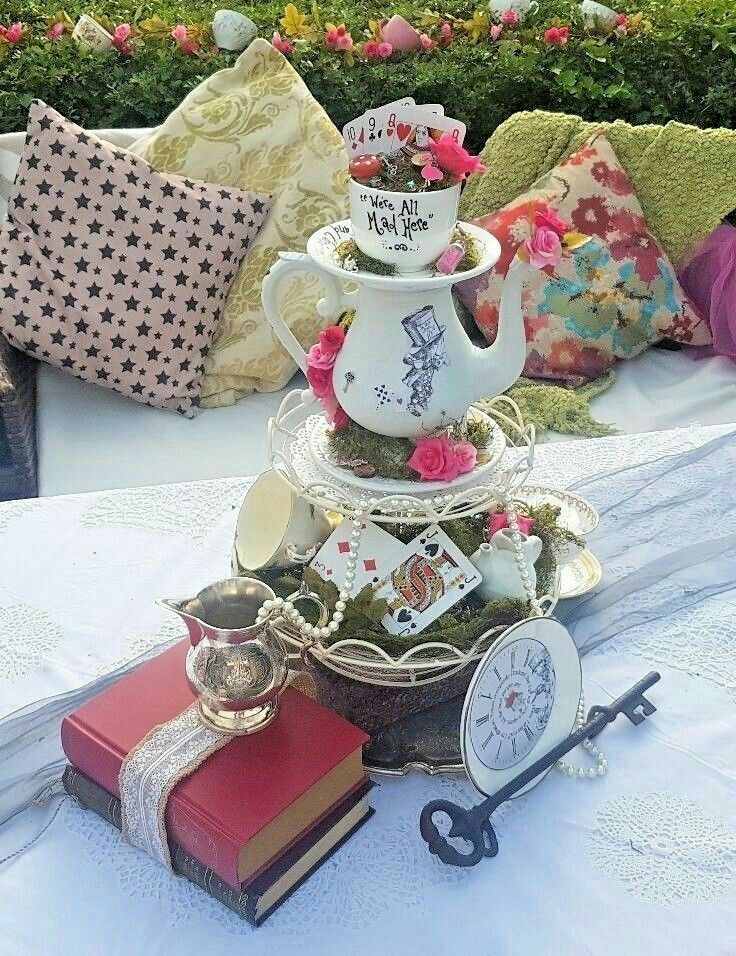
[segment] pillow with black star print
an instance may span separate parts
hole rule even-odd
[[[41,102],[31,105],[24,150],[8,205],[8,219],[0,228],[0,330],[16,348],[83,379],[115,390],[138,401],[193,416],[198,409],[204,363],[233,277],[267,217],[271,197],[158,173],[143,159],[105,143],[72,123]]]

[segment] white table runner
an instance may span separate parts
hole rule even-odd
[[[468,804],[476,797],[467,781],[457,778],[381,779],[371,795],[377,815],[257,932],[182,878],[174,878],[123,840],[112,827],[67,800],[38,843],[0,867],[0,953],[138,954],[327,953],[532,953],[735,953],[733,915],[736,898],[736,592],[728,591],[655,627],[633,627],[584,658],[587,700],[606,701],[654,666],[664,674],[650,694],[660,711],[639,729],[619,721],[600,738],[611,767],[606,777],[583,783],[555,774],[497,815],[500,855],[467,872],[446,867],[430,856],[418,832],[418,815],[425,801],[440,796]],[[248,481],[242,479],[94,494],[0,505],[0,795],[10,782],[59,758],[56,696],[78,690],[140,653],[178,635],[178,625],[152,604],[156,595],[188,593],[226,574],[236,512]],[[533,480],[568,485],[585,476],[703,444],[728,429],[718,427],[541,446]],[[59,799],[19,814],[0,829],[0,858],[16,850],[50,820]],[[8,741],[20,726],[25,732],[22,748]],[[33,705],[42,698],[50,701],[40,713]],[[27,707],[24,722],[10,715]]]

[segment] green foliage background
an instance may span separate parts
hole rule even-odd
[[[348,69],[342,58],[316,45],[299,48],[292,63],[338,126],[367,109],[411,92],[418,101],[444,102],[447,113],[468,123],[468,143],[477,149],[502,120],[520,109],[540,108],[576,113],[591,120],[621,118],[634,123],[661,122],[675,119],[701,126],[734,126],[736,117],[736,9],[731,0],[626,0],[617,7],[629,14],[641,9],[654,25],[651,32],[612,42],[573,38],[565,49],[546,48],[537,40],[522,44],[457,41],[448,50],[375,64],[358,61]],[[114,53],[85,56],[70,40],[51,44],[41,37],[46,18],[56,12],[63,0],[0,0],[0,24],[20,19],[35,28],[35,38],[0,61],[0,131],[23,130],[29,100],[38,96],[72,119],[89,127],[148,126],[160,122],[203,77],[233,62],[236,55],[224,53],[191,58],[179,53],[171,43],[152,43],[129,59]],[[404,1],[394,5],[343,0],[324,0],[322,19],[346,23],[356,41],[362,38],[369,19],[400,12],[415,23],[428,5],[442,13],[468,18],[476,7]],[[111,0],[108,6],[89,6],[82,0],[73,0],[64,7],[74,21],[81,12],[103,13],[117,23],[135,21],[157,14],[171,23],[209,21],[218,4],[192,2],[129,3]],[[540,0],[541,11],[526,24],[537,37],[556,16],[564,23],[576,23],[578,6],[570,0]],[[258,24],[264,36],[270,37],[282,14],[283,3],[267,2],[233,4]],[[307,14],[309,4],[297,4]]]

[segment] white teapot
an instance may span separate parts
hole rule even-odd
[[[483,578],[476,592],[486,601],[504,597],[526,599],[527,593],[518,567],[511,529],[504,527],[493,534],[489,543],[482,543],[470,559]],[[527,535],[520,532],[522,553],[525,560],[531,587],[536,590],[536,575],[534,564],[541,554],[542,542],[540,538],[534,535]]]
[[[304,272],[317,275],[328,293],[316,306],[321,316],[335,320],[347,309],[356,309],[356,314],[334,366],[332,381],[337,399],[349,417],[362,426],[381,435],[418,439],[464,418],[470,405],[480,398],[497,396],[511,386],[521,374],[526,356],[526,341],[521,304],[522,283],[531,266],[517,259],[511,265],[502,291],[498,335],[492,346],[482,349],[472,345],[454,309],[450,287],[460,279],[474,278],[493,267],[501,251],[497,240],[482,229],[463,222],[462,228],[475,238],[481,249],[481,263],[472,270],[449,276],[428,272],[384,276],[364,271],[346,272],[334,257],[335,246],[352,235],[348,220],[321,229],[310,238],[306,254],[282,253],[264,280],[262,288],[263,308],[275,333],[303,371],[307,370],[307,355],[280,315],[278,290],[283,280]],[[345,292],[344,282],[357,284],[357,291]]]

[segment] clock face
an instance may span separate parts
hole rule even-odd
[[[555,700],[556,676],[551,656],[545,644],[531,638],[521,637],[505,646],[488,661],[477,682],[469,714],[467,727],[473,751],[484,766],[492,770],[503,770],[514,766],[527,756],[540,739],[548,724]]]

